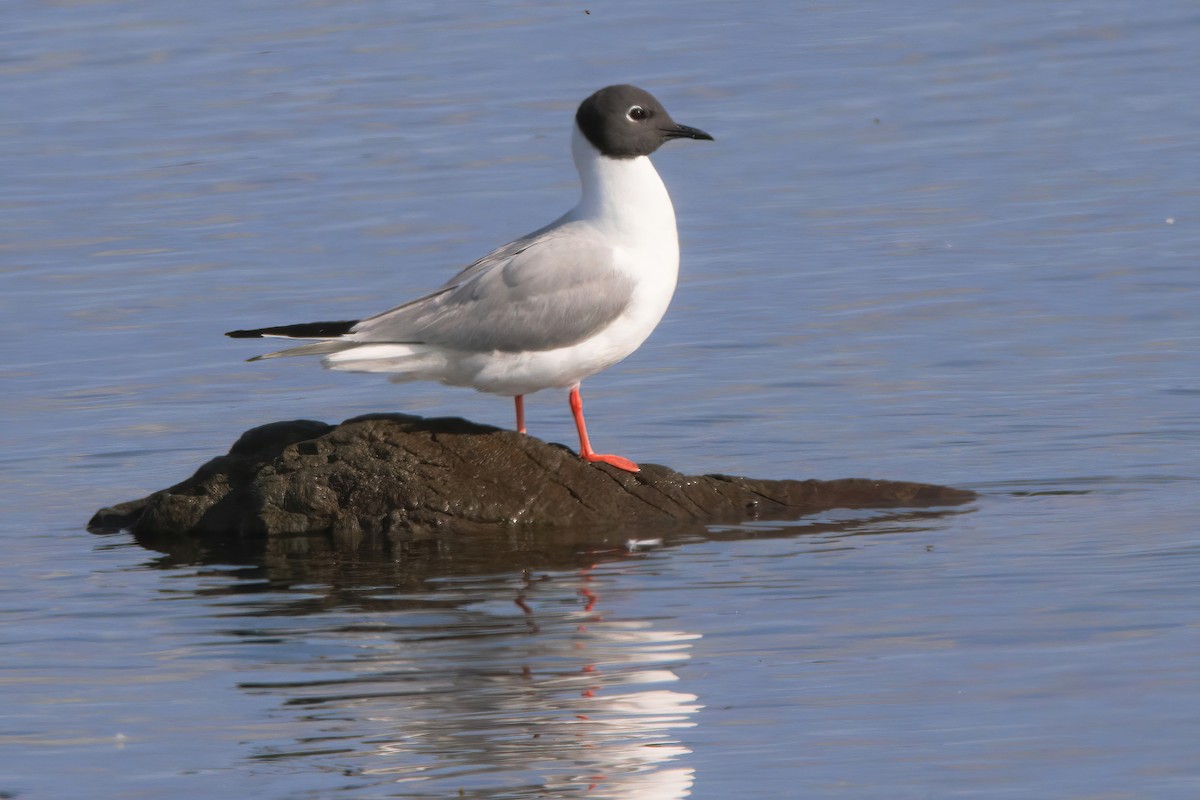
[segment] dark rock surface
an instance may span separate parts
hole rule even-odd
[[[686,476],[659,465],[645,464],[637,475],[582,462],[571,450],[527,436],[454,418],[430,419],[401,415],[373,415],[349,420],[337,426],[306,420],[272,423],[245,432],[228,453],[205,464],[190,479],[142,499],[99,510],[88,525],[95,533],[130,529],[141,544],[161,549],[196,542],[262,551],[270,540],[321,538],[321,548],[344,552],[396,552],[415,542],[478,533],[497,533],[543,529],[616,529],[622,532],[657,530],[666,526],[790,519],[833,508],[905,508],[958,505],[975,497],[968,491],[924,484],[857,479],[825,481],[761,480],[721,475]]]

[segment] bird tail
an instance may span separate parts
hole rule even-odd
[[[446,366],[446,356],[420,343],[407,344],[403,343],[362,343],[333,351],[322,359],[322,363],[326,368],[342,371],[388,373],[395,382],[419,379],[439,379]]]
[[[361,342],[348,337],[358,323],[354,321],[308,323],[230,332],[225,335],[235,338],[272,338],[317,340],[302,345],[253,357],[249,361],[298,356],[323,356],[322,365],[329,369],[344,371],[392,373],[392,381],[400,381],[436,377],[446,368],[445,356],[419,342]]]

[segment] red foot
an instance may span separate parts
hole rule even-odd
[[[578,385],[571,388],[569,395],[569,402],[575,421],[580,440],[580,457],[586,461],[605,463],[622,470],[635,473],[640,471],[640,467],[635,463],[622,457],[606,454],[598,454],[593,451],[587,434],[586,425],[583,415],[582,401]]]
[[[640,467],[634,462],[630,460],[619,456],[608,454],[604,454],[589,453],[581,456],[585,461],[604,463],[622,470],[634,473],[640,472]]]

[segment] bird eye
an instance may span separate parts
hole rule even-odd
[[[631,107],[627,113],[627,117],[632,121],[641,121],[647,119],[649,116],[649,112],[641,106],[635,106],[637,105]]]

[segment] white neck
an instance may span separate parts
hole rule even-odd
[[[639,239],[645,237],[657,238],[668,234],[677,241],[675,213],[665,186],[648,157],[642,156],[618,159],[602,156],[575,125],[572,138],[572,152],[582,185],[581,201],[567,216],[574,219],[585,220],[615,235]]]

